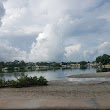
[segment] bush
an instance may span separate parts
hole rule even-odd
[[[9,80],[11,81],[7,81],[7,85],[11,87],[17,87],[17,84],[18,82],[14,80]]]
[[[4,80],[0,80],[0,86],[3,87],[3,86],[14,87],[18,88],[25,87],[36,86],[37,85],[42,86],[40,85],[44,86],[42,85],[47,85],[47,81],[48,82],[45,78],[41,76],[42,77],[37,78],[37,76],[31,77],[25,76],[21,76],[21,77],[16,80],[17,81],[13,80],[8,81],[10,80],[6,81]]]
[[[4,80],[0,79],[0,87],[5,86],[5,80],[3,79]]]
[[[40,76],[38,80],[38,85],[47,85],[47,81],[44,77]]]
[[[0,79],[0,87],[5,87],[9,85],[8,82],[8,81],[3,80],[5,79]]]

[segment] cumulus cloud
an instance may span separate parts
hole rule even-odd
[[[96,57],[104,54],[109,54],[110,56],[110,41],[106,41],[96,47],[92,49],[86,50],[84,52],[84,57],[87,59],[85,60],[91,61],[95,60]]]
[[[110,54],[110,41],[107,41],[105,42],[100,45],[99,45],[97,49],[98,49],[100,55],[101,54],[102,56],[103,53],[108,54]]]
[[[79,61],[83,59],[81,59],[82,55],[81,57],[81,51],[80,53],[81,49],[81,45],[79,44],[75,44],[77,45],[72,45],[65,47],[65,52],[66,50],[65,54],[66,60],[69,61]]]
[[[68,55],[69,53],[70,55],[80,50],[81,46],[82,45],[79,44],[75,45],[67,46],[65,49]]]
[[[25,51],[21,51],[18,49],[13,47],[6,44],[0,43],[0,61],[8,61],[21,60],[25,60],[26,62],[26,56],[27,58],[26,54],[27,55]]]
[[[109,28],[110,30],[110,1],[108,0],[83,0],[85,1],[79,0],[5,0],[7,1],[2,4],[0,1],[0,20],[2,17],[2,25],[0,29],[0,39],[5,38],[7,38],[5,40],[9,42],[13,45],[14,43],[14,47],[11,46],[11,48],[7,45],[3,47],[8,53],[8,50],[12,51],[12,48],[13,48],[18,55],[14,57],[20,59],[25,59],[25,57],[30,61],[35,61],[33,62],[40,61],[71,61],[90,60],[90,61],[94,60],[96,56],[101,54],[106,53],[110,54],[109,47],[110,47],[109,43],[110,39],[109,34],[110,36]],[[31,42],[28,41],[27,37],[34,38],[31,36],[36,36],[36,37],[35,41],[30,40]],[[28,42],[23,42],[24,44],[19,46],[18,44],[21,43],[22,40],[26,41]],[[13,59],[13,57],[10,57],[10,59],[5,56],[3,59],[9,59],[9,60]],[[25,49],[31,47],[30,51],[26,52],[28,50],[22,51]],[[6,11],[4,17],[3,18],[4,12],[5,11]],[[18,42],[18,35],[20,40]],[[20,50],[16,48],[16,47],[20,48]],[[15,38],[12,40],[13,36]],[[16,52],[20,52],[20,54],[19,54]],[[21,36],[23,36],[23,39],[22,38]],[[10,48],[6,49],[8,47],[9,47]],[[4,53],[4,51],[1,52]]]
[[[60,30],[58,30],[58,25],[56,24],[52,24],[54,25],[47,25],[43,33],[40,33],[36,39],[36,41],[37,42],[33,43],[32,48],[30,53],[29,58],[32,58],[29,60],[36,61],[59,61],[63,60],[64,49],[63,46],[63,38]]]

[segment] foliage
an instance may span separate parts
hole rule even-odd
[[[5,86],[5,80],[4,79],[0,79],[0,86]]]
[[[104,54],[101,56],[99,56],[96,58],[96,62],[99,63],[104,64],[102,65],[109,64],[110,62],[110,55]]]
[[[36,85],[40,86],[47,85],[47,81],[48,82],[43,76],[40,76],[38,79],[37,76],[31,77],[29,77],[25,75],[26,76],[22,76],[16,80],[10,80],[6,81],[4,80],[0,80],[0,87],[4,87],[5,86],[18,88],[25,87],[36,86]]]
[[[87,62],[86,61],[82,61],[78,63],[83,66],[83,65],[87,65]]]
[[[47,81],[44,77],[40,76],[37,82],[38,85],[47,85]]]
[[[80,69],[87,69],[87,62],[85,61],[81,61],[80,63],[79,61],[80,67]]]

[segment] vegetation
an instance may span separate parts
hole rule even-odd
[[[31,62],[27,62],[15,60],[14,62],[0,62],[0,70],[1,74],[3,72],[12,72],[10,73],[18,71],[17,72],[35,71],[39,71],[50,70],[54,70],[62,68],[66,67],[64,68],[71,68],[71,64],[77,64],[77,62],[37,62],[35,63]]]
[[[81,65],[87,65],[87,62],[86,61],[82,61],[78,63]]]
[[[6,81],[3,79],[0,80],[0,87],[12,87],[19,88],[24,87],[37,86],[42,86],[47,85],[47,81],[48,82],[43,76],[40,76],[38,79],[37,76],[31,77],[29,77],[25,75],[26,76],[22,76],[16,80],[10,80]]]
[[[80,63],[79,61],[80,67],[80,69],[87,69],[87,62],[85,61],[81,61]]]
[[[77,67],[83,69],[85,69],[92,63],[88,61],[89,62],[84,61],[76,62],[70,62],[72,61],[68,62],[35,62],[37,63],[30,62],[26,62],[22,60],[23,61],[14,60],[16,61],[10,62],[0,62],[0,73],[8,72],[12,73],[13,72],[19,72],[34,71],[43,71],[50,70],[54,70],[62,68],[65,69],[69,68],[73,68]],[[94,68],[94,64],[96,67],[100,65],[100,66],[103,65],[110,64],[110,55],[105,54],[101,56],[98,56],[94,62],[92,62]]]
[[[98,56],[96,59],[96,63],[101,63],[103,65],[110,64],[110,55],[104,54],[102,56]]]

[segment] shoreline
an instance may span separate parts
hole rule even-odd
[[[22,88],[0,88],[0,109],[16,109],[14,108],[21,109],[43,109],[50,109],[48,108],[55,109],[61,109],[65,108],[70,109],[96,109],[94,108],[100,109],[98,108],[105,109],[110,109],[110,103],[109,105],[110,99],[110,81],[103,81],[105,82],[99,81],[101,82],[83,83],[80,82],[78,83],[66,81],[49,81],[48,84],[48,86],[41,86]]]
[[[83,74],[73,75],[67,76],[65,77],[72,78],[110,78],[110,72],[98,72],[100,73],[95,73]]]
[[[20,88],[0,88],[0,109],[59,109],[82,109],[80,110],[85,109],[83,110],[90,109],[110,109],[110,103],[109,105],[110,99],[110,81],[93,81],[84,83],[75,81],[57,80],[53,81],[49,81],[47,86],[39,86]],[[106,73],[107,74],[102,76],[105,76],[110,73]],[[105,73],[101,73],[104,74],[106,74]],[[100,74],[99,72],[98,74]]]

